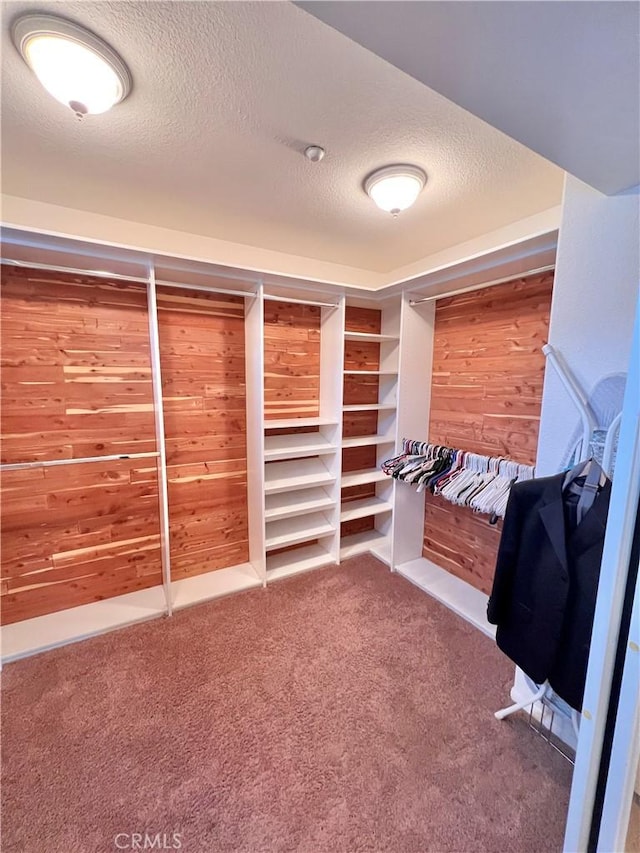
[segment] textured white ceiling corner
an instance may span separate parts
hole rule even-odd
[[[393,278],[393,271],[559,204],[563,171],[290,3],[234,2],[17,2],[3,4],[2,96],[3,189],[7,195],[182,233],[186,242],[200,238],[224,242],[227,261],[242,267],[262,249],[288,256],[298,276],[334,279],[339,267],[350,269],[351,282],[370,288]],[[80,121],[45,93],[10,44],[9,24],[17,15],[34,10],[62,15],[95,31],[119,51],[131,68],[135,86],[129,98],[110,112]],[[361,189],[362,180],[373,168],[402,160],[424,166],[430,180],[415,206],[395,220],[377,209]],[[327,147],[327,155],[320,165],[309,164],[300,153],[310,141]],[[451,66],[458,66],[455,44],[450,46]]]
[[[504,2],[441,2],[407,2],[403,0],[368,2],[310,0],[297,5],[463,107],[602,192],[612,194],[640,184],[640,3],[626,0],[572,0]]]

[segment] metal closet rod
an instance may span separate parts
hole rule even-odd
[[[45,264],[33,262],[28,262],[5,258],[0,258],[0,263],[17,267],[47,271],[70,273],[73,274],[121,280],[139,283],[148,283],[148,277],[143,277],[113,273],[102,270],[96,270],[82,269],[49,264]]]
[[[29,462],[13,463],[5,463],[0,465],[0,471],[21,470],[76,464],[127,460],[132,459],[155,458],[159,456],[159,452],[144,452],[142,453],[119,454],[90,457],[47,460],[41,460]]]
[[[412,306],[469,292],[484,289],[493,286],[512,281],[515,279],[525,277],[550,271],[555,268],[555,264],[551,264],[523,272],[514,274],[493,280],[447,292],[440,293],[409,301],[409,305]]]
[[[309,300],[279,296],[265,293],[264,296],[265,300],[281,302],[316,306],[321,307],[334,308],[338,308],[338,303],[331,303]]]
[[[157,279],[155,284],[159,287],[171,287],[179,289],[222,294],[236,296],[249,297],[254,298],[258,296],[258,293],[254,291],[247,291],[228,289],[213,286],[201,285],[197,285]]]
[[[0,258],[0,263],[21,268],[49,271],[97,277],[139,283],[148,284],[149,278],[110,272],[102,270],[95,270],[75,268],[51,264],[21,261],[13,259]],[[190,290],[239,296],[256,297],[258,292],[227,289],[212,286],[188,284],[181,282],[159,280],[155,283],[159,286],[168,286]]]

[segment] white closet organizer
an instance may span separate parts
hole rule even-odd
[[[434,303],[413,304],[407,292],[382,299],[345,296],[339,288],[229,268],[63,238],[4,229],[3,261],[29,267],[96,275],[145,282],[149,296],[151,348],[155,387],[156,437],[159,458],[164,461],[163,404],[159,373],[155,287],[168,282],[172,287],[237,295],[244,298],[248,538],[249,561],[184,579],[172,578],[166,512],[166,466],[159,464],[161,530],[164,584],[1,627],[3,660],[10,660],[127,624],[164,615],[194,603],[254,587],[370,552],[421,586],[424,500],[412,490],[401,488],[380,471],[380,462],[398,451],[402,436],[425,436],[428,424]],[[265,304],[272,299],[320,306],[320,383],[318,416],[275,420],[265,419],[264,330]],[[380,332],[353,331],[347,322],[347,308],[372,308],[381,312]],[[366,360],[345,362],[345,347],[377,345],[380,357],[374,368]],[[344,398],[345,384],[356,389],[359,384],[377,380],[377,395],[367,403]],[[366,527],[341,537],[341,527],[354,525]],[[367,433],[352,428],[355,422],[373,425]],[[343,457],[366,461],[343,468]],[[344,490],[352,490],[353,499],[343,500]],[[453,608],[476,621],[454,603]]]

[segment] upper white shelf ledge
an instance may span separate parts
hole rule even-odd
[[[289,434],[265,436],[265,450],[264,457],[265,461],[272,461],[326,454],[335,452],[337,448],[328,441],[325,437],[318,433]]]
[[[344,338],[350,341],[372,342],[376,342],[399,341],[399,336],[372,333],[354,332],[345,331]]]
[[[335,419],[317,416],[317,417],[270,419],[264,418],[264,429],[291,429],[299,427],[305,427],[329,425],[335,425],[338,421]]]

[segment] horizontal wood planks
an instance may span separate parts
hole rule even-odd
[[[2,474],[2,527],[1,612],[3,625],[157,585],[162,582],[160,556],[157,473],[139,467],[150,460],[123,460],[115,462],[92,463],[6,472]]]
[[[345,340],[344,351],[344,370],[378,370],[380,366],[380,344],[376,342],[365,342]],[[377,403],[379,394],[379,376],[356,377],[347,373],[344,377],[343,396],[344,405]],[[346,306],[345,331],[379,334],[381,330],[381,310]],[[368,412],[345,412],[343,416],[343,437],[349,437],[377,434],[378,415],[375,410]],[[376,447],[347,448],[342,454],[343,473],[376,466]],[[376,490],[374,483],[342,490],[341,495],[342,504],[358,499],[375,496]],[[374,516],[341,523],[341,537],[374,528]]]
[[[159,286],[157,299],[167,463],[172,581],[248,561],[248,540],[244,304],[242,298],[191,292]]]
[[[156,451],[145,287],[102,279],[2,267],[2,414],[2,461],[10,463]],[[157,474],[153,460],[86,463],[3,473],[2,478],[2,554],[1,617],[4,624],[152,586],[161,583]]]
[[[264,307],[264,394],[266,419],[316,417],[319,413],[320,381],[320,338],[321,310],[318,306],[276,302],[266,300]]]
[[[506,456],[526,464],[535,464],[544,374],[544,358],[541,348],[547,340],[554,273],[550,272],[440,300],[436,309],[433,372],[429,432],[429,441],[487,455]],[[500,532],[489,525],[487,517],[427,495],[423,555],[486,592],[491,590]]]
[[[91,278],[2,267],[2,311],[0,323],[2,338],[2,400],[1,425],[3,462],[20,462],[156,451],[146,295],[144,287]]]

